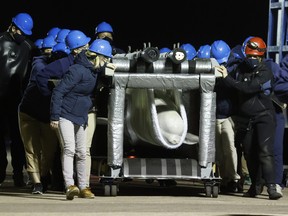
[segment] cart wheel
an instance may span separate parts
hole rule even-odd
[[[212,186],[210,185],[205,185],[206,198],[207,197],[211,197],[212,193]]]
[[[213,198],[217,198],[219,193],[219,186],[218,185],[214,185],[213,187],[212,196]]]
[[[117,185],[113,184],[115,185],[111,185],[111,196],[117,196],[117,193],[118,189]]]
[[[111,189],[110,185],[106,185],[108,184],[104,185],[104,196],[110,196],[111,194]]]

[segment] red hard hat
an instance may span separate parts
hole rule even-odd
[[[263,56],[265,54],[267,46],[266,45],[262,38],[258,37],[252,37],[247,43],[246,45],[245,52],[246,55],[261,56]]]

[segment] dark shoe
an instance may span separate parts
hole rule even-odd
[[[262,193],[264,189],[264,184],[258,184],[255,186],[256,194],[257,195],[263,194]]]
[[[244,188],[243,184],[239,183],[237,183],[237,192],[239,193],[243,193],[244,189]]]
[[[43,192],[46,192],[48,189],[48,187],[51,183],[51,176],[49,175],[45,176],[43,176],[41,177],[41,181],[43,188]]]
[[[43,194],[43,187],[41,183],[37,183],[35,184],[34,185],[32,190],[32,194]]]
[[[252,184],[248,190],[247,192],[243,193],[243,197],[256,197],[257,196],[256,187],[256,186]]]
[[[269,199],[274,200],[276,200],[282,197],[283,195],[281,191],[277,190],[277,188],[276,184],[268,184],[267,187],[267,191],[269,195]]]

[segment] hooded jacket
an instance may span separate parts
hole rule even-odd
[[[54,88],[51,99],[50,112],[51,113],[50,120],[54,121],[58,121],[60,117],[62,117],[69,120],[75,124],[80,125],[85,127],[87,125],[88,117],[88,112],[92,106],[91,95],[95,89],[97,78],[98,75],[91,62],[87,58],[83,50],[75,59],[75,64],[69,67],[68,71],[63,77],[57,86]]]

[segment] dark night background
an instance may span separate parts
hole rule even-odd
[[[225,41],[232,47],[244,41],[247,36],[261,36],[266,42],[268,33],[268,24],[269,4],[269,0],[243,0],[239,1],[227,0],[184,0],[172,1],[153,1],[149,0],[145,1],[107,1],[103,0],[97,1],[63,1],[59,0],[41,1],[19,1],[11,0],[4,3],[8,6],[1,6],[0,20],[1,20],[0,30],[5,32],[9,25],[13,16],[20,12],[28,12],[33,18],[34,24],[32,40],[45,37],[50,28],[55,27],[81,30],[88,36],[94,39],[94,34],[95,28],[100,22],[105,21],[111,24],[114,30],[115,35],[114,37],[116,46],[126,50],[130,44],[132,51],[142,49],[145,43],[151,43],[151,46],[173,48],[173,44],[191,43],[197,50],[201,45],[210,44],[215,40],[221,39]]]

